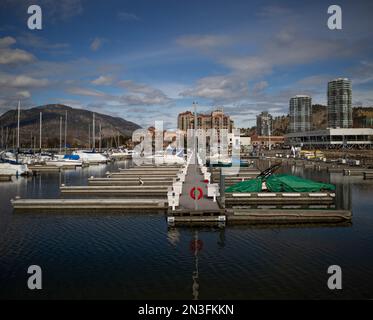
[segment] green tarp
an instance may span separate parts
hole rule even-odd
[[[335,191],[335,186],[331,184],[328,184],[306,179],[296,176],[289,175],[283,174],[276,175],[272,175],[266,179],[266,185],[270,192],[317,192],[323,190]]]
[[[262,188],[262,180],[258,178],[255,179],[247,180],[231,186],[226,189],[225,192],[260,192]]]
[[[272,175],[266,179],[266,183],[267,189],[271,192],[317,192],[323,190],[335,191],[335,186],[331,184],[321,183],[295,176],[283,174],[279,174],[277,175]],[[262,192],[262,181],[261,177],[253,179],[241,182],[227,188],[224,192]]]

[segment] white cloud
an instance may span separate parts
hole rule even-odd
[[[203,78],[198,80],[195,86],[184,91],[180,93],[181,96],[188,97],[197,97],[210,99],[216,102],[225,102],[240,99],[248,96],[248,86],[247,81],[243,78],[238,76],[230,75],[226,76],[222,75],[220,76],[212,76]]]
[[[14,75],[6,74],[2,73],[4,74],[0,74],[0,86],[1,86],[5,88],[33,88],[44,87],[48,85],[49,81],[46,79],[38,79],[30,77],[26,75]]]
[[[26,90],[22,90],[24,91],[18,91],[16,94],[17,97],[25,99],[26,98],[30,98],[31,96],[30,92]]]
[[[172,99],[170,98],[160,90],[151,86],[144,84],[135,82],[131,80],[122,80],[117,83],[117,86],[123,89],[125,89],[125,93],[121,95],[108,94],[104,92],[87,88],[77,87],[68,88],[68,92],[73,94],[94,97],[103,100],[107,103],[115,103],[124,106],[155,106],[166,105],[172,102]]]
[[[0,64],[12,64],[27,63],[32,61],[36,58],[31,54],[23,50],[19,49],[13,49],[9,47],[17,42],[16,41],[13,37],[3,37],[5,38],[0,38]]]
[[[243,73],[249,78],[253,78],[258,76],[262,76],[271,72],[272,70],[272,63],[263,57],[255,56],[249,56],[247,57],[227,57],[221,58],[220,62],[232,69],[234,73],[235,72],[239,73]]]
[[[0,49],[0,64],[11,64],[26,63],[30,62],[34,60],[34,56],[31,54],[23,50],[17,49]]]
[[[268,87],[268,82],[266,81],[259,81],[261,82],[256,83],[253,88],[253,93],[256,94],[260,93],[262,91],[266,88]]]
[[[128,93],[121,96],[120,99],[121,102],[130,105],[164,105],[170,103],[172,100],[161,90],[142,83],[137,83],[131,80],[122,80],[117,84],[122,88],[127,89]]]
[[[90,49],[93,51],[97,51],[102,45],[104,41],[104,39],[97,37],[91,42],[90,47]]]
[[[101,76],[103,75],[100,76],[96,79],[92,81],[92,84],[99,85],[111,85],[113,82],[113,78],[109,76]]]
[[[186,35],[180,37],[176,39],[176,42],[180,45],[184,47],[191,48],[207,49],[211,48],[224,46],[229,44],[233,41],[230,37],[221,35]]]
[[[61,53],[65,53],[66,51],[70,46],[68,43],[52,43],[47,40],[46,39],[34,34],[30,33],[25,33],[17,37],[17,41],[24,46],[32,48],[46,52]]]
[[[68,88],[68,92],[77,95],[89,96],[93,97],[102,98],[107,97],[107,94],[103,92],[95,90],[84,88],[78,87]]]
[[[12,38],[14,37],[6,36],[8,37],[0,38],[0,48],[6,48],[16,43],[16,39]]]
[[[140,20],[138,16],[136,14],[128,12],[119,12],[118,14],[118,18],[123,21],[138,21]]]

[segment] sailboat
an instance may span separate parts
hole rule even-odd
[[[93,112],[92,139],[93,137],[93,147],[91,151],[87,150],[78,150],[74,152],[73,151],[73,155],[78,155],[83,162],[91,164],[97,164],[106,163],[108,162],[108,158],[101,153],[97,153],[95,149],[95,115]]]
[[[0,163],[0,175],[16,175],[14,176],[22,175],[26,175],[30,173],[30,172],[26,164],[22,164],[19,160],[20,140],[20,100],[18,103],[17,127],[17,150],[15,156],[11,153],[2,153],[2,161],[6,161],[2,163]]]
[[[133,151],[132,150],[124,149],[119,148],[119,149],[112,151],[109,155],[111,159],[120,160],[128,159],[132,159],[133,153]]]
[[[57,154],[59,155],[54,155],[52,159],[46,159],[45,164],[49,166],[64,167],[71,167],[82,166],[83,162],[79,155]],[[60,154],[62,151],[62,117],[60,117],[60,148],[59,146]],[[65,151],[66,149],[66,138],[67,118],[67,114],[66,112],[65,119]]]

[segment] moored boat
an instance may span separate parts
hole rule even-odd
[[[21,164],[1,163],[0,164],[0,175],[20,176],[21,175],[28,175],[30,172],[27,166],[28,165]]]

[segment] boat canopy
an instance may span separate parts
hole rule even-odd
[[[262,192],[262,183],[265,182],[267,189],[271,192],[318,192],[324,190],[333,191],[335,190],[335,186],[331,184],[324,183],[302,178],[301,177],[284,174],[274,174],[265,179],[257,178],[241,182],[227,188],[225,192]]]
[[[74,154],[72,155],[65,155],[63,159],[70,160],[79,160],[80,158],[80,156],[78,155],[74,155]]]

